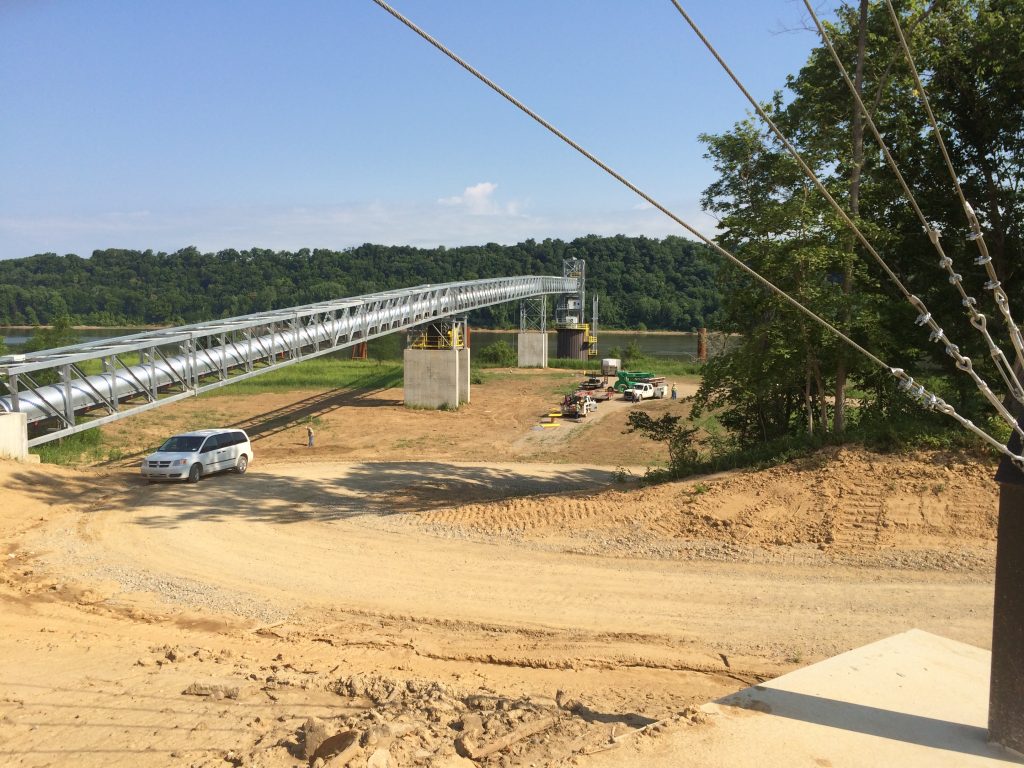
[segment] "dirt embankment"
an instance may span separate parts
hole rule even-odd
[[[596,420],[544,430],[533,428],[569,378],[564,374],[506,374],[474,390],[472,406],[455,413],[405,412],[395,392],[207,398],[113,426],[106,434],[131,455],[170,432],[207,423],[246,424],[256,439],[257,460],[248,474],[211,476],[198,485],[146,486],[127,465],[74,470],[0,463],[0,764],[140,765],[353,766],[586,766],[589,754],[615,746],[622,766],[645,766],[645,746],[667,731],[705,727],[693,706],[808,662],[914,626],[985,647],[989,638],[996,492],[989,463],[939,453],[897,457],[838,450],[782,467],[649,487],[616,482],[620,465],[640,473],[659,449],[636,435],[623,435],[628,407],[602,404]],[[317,418],[318,446],[305,450],[303,424]],[[686,412],[683,403],[664,401],[643,406],[655,412]]]
[[[403,520],[440,536],[470,536],[483,541],[511,540],[549,548],[615,556],[813,564],[841,564],[895,568],[987,571],[991,570],[998,501],[990,462],[946,453],[923,453],[912,456],[879,455],[857,450],[830,450],[794,463],[757,472],[745,471],[636,489],[581,494],[573,493],[542,499],[515,499],[492,503],[459,504]]]

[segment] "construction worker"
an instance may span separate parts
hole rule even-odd
[[[672,382],[671,391],[671,399],[674,399],[673,400],[677,399],[678,394],[676,384]]]
[[[307,447],[312,448],[314,445],[314,436],[315,434],[311,424],[307,426],[307,436],[308,440],[307,443]]]

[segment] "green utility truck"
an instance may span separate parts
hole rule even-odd
[[[637,383],[650,382],[658,378],[655,374],[650,372],[630,371],[621,370],[617,374],[617,379],[614,388],[617,392],[623,392],[631,388]]]

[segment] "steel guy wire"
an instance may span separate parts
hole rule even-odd
[[[899,383],[899,387],[924,408],[944,414],[1012,460],[1016,465],[1024,468],[1024,457],[1013,453],[1003,444],[954,409],[949,403],[926,389],[924,385],[917,383],[903,369],[890,367],[884,360],[870,352],[799,301],[776,286],[763,275],[706,236],[622,175],[590,153],[499,85],[474,68],[464,59],[389,5],[385,0],[372,0],[379,6],[482,83],[510,102],[520,111],[560,139],[642,199],[677,223],[706,245],[780,298],[806,315],[819,325],[879,366],[889,372]]]
[[[633,192],[688,231],[729,262],[753,278],[779,297],[893,376],[899,383],[899,388],[925,408],[945,414],[1013,461],[1018,466],[1024,469],[1024,455],[1014,454],[1002,443],[956,411],[953,407],[918,383],[902,369],[892,367],[863,347],[784,291],[733,254],[712,240],[573,140],[448,48],[442,43],[392,7],[384,0],[371,0],[378,6],[509,102],[540,125]]]
[[[952,180],[972,233],[969,239],[974,240],[979,252],[974,264],[985,267],[988,280],[984,288],[992,292],[994,300],[1002,315],[1016,353],[1016,362],[1018,367],[1024,367],[1024,338],[1012,317],[1009,300],[996,274],[980,223],[974,210],[966,198],[935,117],[925,88],[921,80],[898,16],[890,0],[885,0],[887,8],[915,83],[918,96],[926,112],[932,131]]]
[[[678,0],[669,0],[763,120],[842,220],[885,272],[904,297],[919,312],[917,324],[922,325],[928,324],[930,328],[929,341],[938,342],[948,342],[944,332],[932,319],[931,314],[920,298],[910,292],[864,235],[856,224],[828,191],[794,146],[770,117],[765,110],[750,93]],[[1024,439],[1024,430],[1018,425],[1017,420],[974,369],[968,358],[954,357],[958,369],[967,372],[974,381],[976,386],[989,401],[1008,425]],[[959,349],[955,344],[947,343],[947,354],[954,352],[959,356]],[[955,284],[962,279],[960,275],[954,273],[949,280]]]
[[[861,111],[887,162],[940,258],[938,267],[946,269],[950,282],[959,292],[962,304],[970,317],[971,325],[982,334],[987,344],[989,353],[1013,397],[1020,403],[1024,403],[1024,390],[1007,358],[988,332],[986,316],[976,309],[977,300],[967,295],[963,287],[961,276],[954,271],[952,259],[946,255],[939,239],[941,233],[926,218],[897,164],[836,50],[828,33],[808,0],[802,0],[833,60],[855,101],[857,108]],[[918,325],[927,325],[936,338],[945,340],[945,348],[948,355],[955,360],[958,369],[969,374],[979,389],[998,408],[1004,407],[1001,401],[997,404],[992,399],[991,391],[974,370],[970,359],[960,353],[959,348],[948,339],[922,303],[921,312],[917,319]]]

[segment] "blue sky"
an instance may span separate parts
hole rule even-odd
[[[88,256],[96,248],[179,249],[347,247],[367,242],[435,246],[602,234],[682,234],[678,228],[462,71],[368,0],[130,2],[126,0],[0,0],[0,259],[50,251]],[[723,131],[746,114],[747,105],[667,0],[395,0],[395,6],[626,176],[709,234],[715,225],[699,211],[699,193],[714,177],[697,134]],[[757,97],[767,99],[803,61],[816,39],[801,27],[804,5],[792,0],[693,1],[686,7]]]

